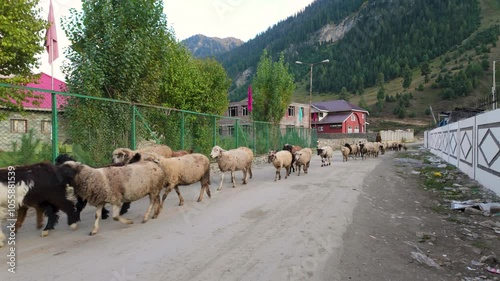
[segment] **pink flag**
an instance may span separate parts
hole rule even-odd
[[[44,45],[49,55],[49,63],[51,63],[58,58],[58,46],[57,39],[56,28],[53,9],[52,0],[50,2],[49,10],[48,21],[50,25],[46,32]]]
[[[247,107],[249,112],[253,111],[252,110],[252,102],[253,104],[252,95],[252,89],[251,85],[249,85],[248,90],[248,103]]]

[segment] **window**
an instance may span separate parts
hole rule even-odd
[[[348,126],[348,133],[352,133],[353,131],[352,130],[352,126]]]
[[[295,107],[293,106],[289,106],[288,109],[288,116],[295,116]]]
[[[250,125],[242,125],[242,129],[244,133],[249,134],[247,135],[251,134],[251,129]]]
[[[228,126],[228,134],[229,136],[233,136],[234,134],[234,126]]]
[[[27,120],[25,119],[11,119],[10,122],[10,132],[13,133],[27,133]]]
[[[362,116],[363,121],[365,118],[365,114],[361,114]]]
[[[248,113],[248,107],[245,105],[243,105],[242,108],[242,116],[246,116],[250,115]]]
[[[356,126],[354,132],[355,133],[359,133],[359,128],[360,127]]]
[[[44,134],[50,134],[51,132],[51,121],[47,120],[42,120],[41,123],[41,133]]]
[[[356,121],[356,117],[354,113],[351,115],[351,121]]]
[[[238,116],[238,107],[236,106],[231,106],[233,107],[229,107],[229,111],[228,114],[231,118],[232,117]]]
[[[317,130],[318,132],[322,132],[323,130],[323,126],[319,126]]]

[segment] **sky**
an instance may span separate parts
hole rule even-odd
[[[200,33],[210,37],[217,37],[221,38],[232,37],[247,41],[253,38],[258,34],[265,31],[271,26],[302,10],[315,0],[164,0],[164,12],[167,17],[168,26],[172,28],[178,41]],[[75,0],[52,0],[55,17],[59,51],[59,57],[53,62],[54,77],[64,81],[64,76],[60,68],[65,60],[64,51],[70,44],[62,29],[60,19],[70,15],[69,9],[74,8],[79,11],[81,10],[81,1]],[[51,67],[48,61],[48,55],[46,51],[39,57],[41,65],[35,72],[41,71],[50,75]],[[41,0],[39,6],[41,10],[41,17],[47,20],[50,0]]]

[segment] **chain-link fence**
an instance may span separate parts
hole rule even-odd
[[[208,156],[213,146],[218,145],[225,149],[231,149],[243,146],[251,148],[256,155],[266,153],[272,149],[281,149],[285,143],[309,147],[315,147],[317,143],[316,131],[305,128],[291,127],[283,125],[235,118],[180,110],[158,106],[139,104],[110,99],[31,88],[0,84],[0,87],[14,88],[37,91],[45,94],[45,98],[56,100],[57,106],[47,103],[49,108],[25,108],[25,134],[32,128],[42,128],[44,124],[37,124],[39,119],[28,116],[45,114],[45,126],[49,125],[53,161],[59,153],[67,153],[75,156],[79,161],[92,165],[102,165],[110,163],[112,151],[120,146],[135,149],[154,143],[166,144],[174,150],[191,150]],[[13,138],[22,134],[13,130],[11,117],[0,122],[0,135],[4,138]],[[48,143],[48,135],[43,136],[35,129],[34,138],[44,138]],[[9,151],[8,147],[3,147],[2,150]],[[8,114],[20,114],[14,112]]]

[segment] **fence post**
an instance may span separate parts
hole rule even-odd
[[[136,142],[136,106],[133,102],[132,104],[132,111],[131,134],[130,138],[131,144],[131,148],[132,150],[136,150],[137,147]]]
[[[255,154],[257,153],[256,144],[256,135],[255,122],[252,122],[252,139],[253,153]]]
[[[184,136],[185,132],[185,119],[184,112],[181,112],[181,150],[184,150],[185,134]]]
[[[239,119],[236,119],[235,124],[235,133],[236,143],[235,141],[236,147],[234,148],[238,148],[239,146]]]
[[[216,116],[213,116],[213,146],[216,146],[217,142],[216,144],[217,136],[217,129]]]
[[[268,153],[270,149],[269,146],[269,124],[266,123],[266,150]]]
[[[57,157],[59,152],[58,149],[58,118],[57,113],[58,115],[57,108],[57,97],[55,92],[51,93],[52,101],[52,161],[55,165],[55,160]]]

